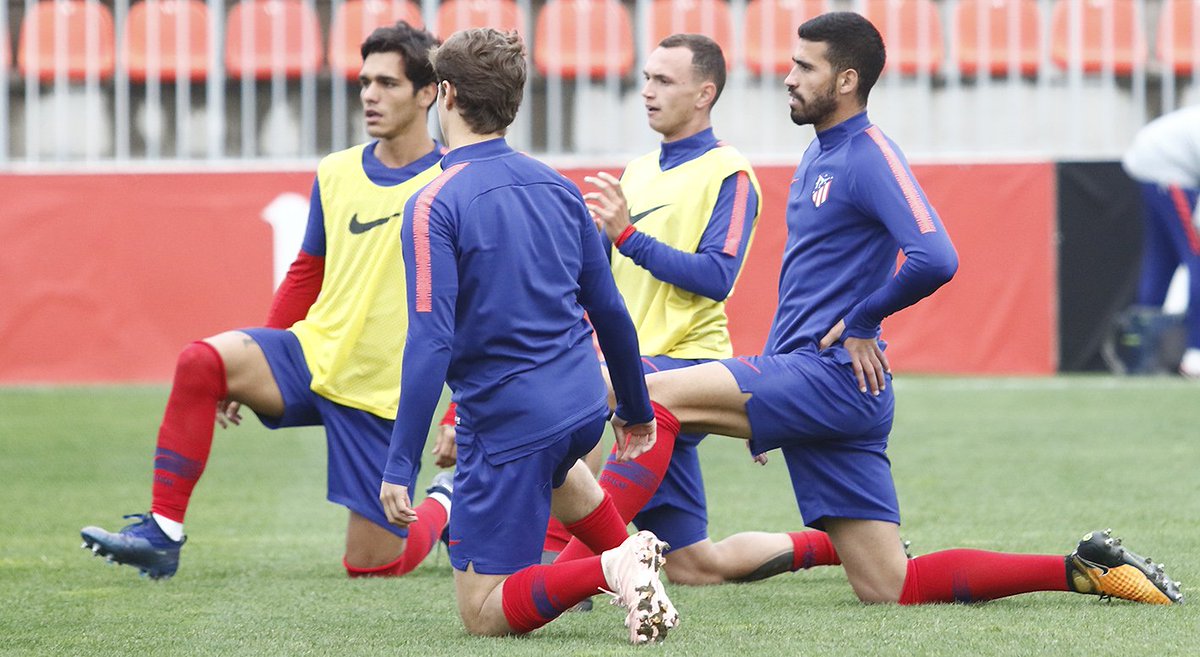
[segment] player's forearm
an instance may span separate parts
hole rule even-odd
[[[847,316],[844,337],[864,338],[873,337],[884,318],[916,303],[930,295],[952,278],[957,271],[958,263],[957,255],[947,239],[938,239],[933,248],[906,251],[906,259],[899,271],[886,285],[859,303]]]
[[[311,255],[302,249],[290,267],[274,296],[265,324],[269,328],[286,329],[305,317],[321,291],[323,280],[325,257]]]
[[[431,340],[414,339],[411,334],[404,351],[404,362],[397,416],[392,435],[383,476],[384,482],[411,487],[413,477],[419,466],[431,423],[446,375],[450,356],[448,343],[439,344]]]
[[[693,293],[718,301],[725,299],[731,291],[740,263],[738,258],[715,252],[689,253],[676,249],[636,230],[618,249],[637,264],[648,271],[657,279]]]
[[[640,352],[635,328],[623,306],[606,310],[589,309],[589,317],[596,331],[598,341],[605,358],[617,403],[616,413],[628,422],[636,424],[649,421],[654,415],[645,385],[640,359]]]

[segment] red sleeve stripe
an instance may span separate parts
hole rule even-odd
[[[739,171],[737,175],[732,215],[723,251],[726,255],[736,256],[745,230],[746,209],[750,186],[748,174],[744,171]]]
[[[866,131],[881,151],[913,214],[921,234],[936,232],[936,227],[928,209],[918,193],[916,184],[895,153],[881,131],[877,126],[871,125]]]
[[[421,191],[414,206],[413,229],[413,244],[416,268],[416,312],[432,312],[432,279],[429,231],[429,222],[431,206],[438,192],[447,182],[470,163],[464,162],[447,169]]]
[[[1169,192],[1175,207],[1177,215],[1188,241],[1190,250],[1195,254],[1200,254],[1200,237],[1192,223],[1192,209],[1184,192],[1178,185],[1170,185]]]

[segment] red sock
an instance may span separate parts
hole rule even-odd
[[[1060,555],[1035,555],[1013,554],[964,549],[954,549],[929,554],[909,560],[907,572],[899,603],[906,605],[932,603],[985,601],[1034,591],[1068,591],[1064,557]]]
[[[842,564],[832,543],[826,533],[821,531],[812,530],[800,532],[788,532],[788,536],[792,539],[794,545],[792,571],[811,568],[815,566],[834,566]]]
[[[225,366],[215,348],[201,340],[187,345],[178,358],[173,384],[158,435],[154,464],[151,512],[182,523],[193,488],[203,473],[212,445],[217,403],[227,395]]]
[[[435,499],[427,498],[414,509],[418,516],[418,520],[409,526],[409,533],[403,552],[395,561],[382,566],[371,568],[359,568],[351,566],[343,558],[343,564],[350,578],[370,577],[402,576],[416,568],[430,552],[438,540],[448,521],[448,514],[444,506]]]
[[[503,582],[502,607],[509,626],[517,633],[527,633],[546,624],[577,603],[597,593],[603,587],[607,586],[599,556],[595,556],[566,563],[530,566],[511,575]]]
[[[601,504],[584,518],[566,527],[593,555],[620,546],[628,537],[627,522],[622,519],[610,494],[606,491]]]
[[[544,540],[543,551],[557,553],[561,552],[569,542],[572,536],[563,523],[551,515],[549,522],[546,535]]]
[[[652,497],[656,491],[669,465],[675,441],[680,431],[680,423],[670,411],[652,401],[657,423],[657,438],[655,444],[649,451],[630,462],[618,463],[615,459],[616,445],[599,477],[600,487],[611,496],[623,525],[627,525]],[[576,537],[561,553],[556,563],[596,554]]]

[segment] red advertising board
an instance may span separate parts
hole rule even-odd
[[[190,341],[228,329],[262,323],[269,306],[273,285],[297,251],[304,224],[312,173],[255,173],[0,175],[0,245],[0,384],[165,381],[170,377],[177,352]],[[885,334],[896,371],[980,373],[1050,373],[1055,365],[1055,308],[1053,167],[1049,164],[917,166],[913,169],[955,241],[962,264],[957,278],[932,298],[885,321]],[[735,348],[748,354],[762,348],[774,308],[778,270],[786,237],[784,214],[791,167],[759,167],[764,209],[747,266],[729,305]],[[578,182],[593,170],[563,172]]]

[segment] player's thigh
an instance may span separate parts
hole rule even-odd
[[[216,350],[224,363],[227,387],[227,398],[247,405],[257,413],[272,416],[281,416],[284,410],[284,401],[265,354],[257,342],[243,331],[228,331],[203,340]]]
[[[597,415],[562,433],[559,438],[527,454],[499,461],[487,455],[474,434],[460,426],[456,439],[458,459],[454,485],[454,508],[451,514],[449,536],[451,565],[458,571],[467,571],[471,566],[476,574],[507,575],[540,562],[545,533],[551,510],[551,490],[562,486],[578,460],[594,446],[603,428],[607,411],[601,411]]]
[[[394,422],[359,409],[349,407],[319,397],[316,403],[325,430],[327,445],[327,500],[342,505],[376,526],[383,533],[391,533],[401,540],[408,535],[408,530],[390,524],[378,498]],[[419,472],[418,467],[409,486],[411,492]]]
[[[671,411],[683,426],[685,431],[697,433],[716,433],[729,436],[747,438],[750,434],[750,425],[744,408],[749,395],[742,392],[736,380],[727,368],[719,362],[710,362],[694,366],[654,373],[645,377],[651,399]]]

